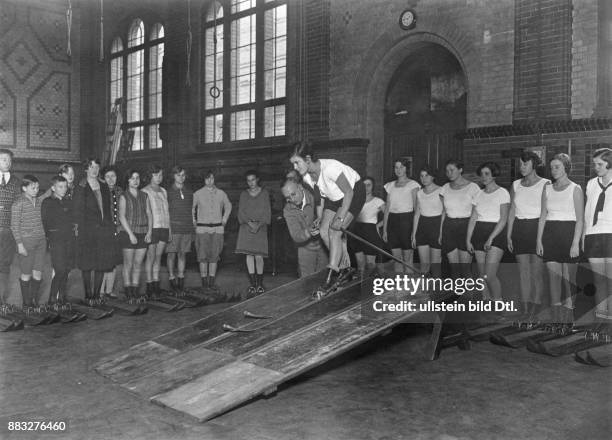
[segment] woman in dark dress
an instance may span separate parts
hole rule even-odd
[[[111,270],[114,266],[115,260],[114,235],[115,229],[111,207],[111,199],[110,190],[107,184],[99,179],[100,165],[99,160],[90,158],[83,163],[86,176],[75,188],[73,199],[73,206],[75,219],[77,226],[78,267],[82,272],[86,300],[91,303],[98,302],[104,272]]]

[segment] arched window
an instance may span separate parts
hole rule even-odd
[[[124,48],[121,37],[117,35],[111,46],[110,69],[110,90],[111,106],[119,96],[124,98],[124,131],[133,133],[132,151],[157,149],[162,147],[162,142],[159,136],[159,126],[162,116],[162,67],[164,52],[164,26],[159,23],[153,23],[150,27],[142,19],[136,18],[131,23],[125,35],[128,48]]]
[[[286,66],[287,30],[287,3],[282,0],[216,0],[205,11],[204,27],[203,86],[203,143],[243,141],[285,136],[286,126]]]

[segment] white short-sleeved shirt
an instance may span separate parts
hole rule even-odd
[[[472,202],[475,196],[480,190],[479,186],[472,182],[459,189],[452,189],[449,182],[441,188],[440,195],[443,199],[444,208],[446,212],[446,216],[450,218],[465,218],[471,216],[472,206]]]
[[[601,182],[600,178],[596,177],[588,181],[586,189],[586,197],[587,197],[585,209],[585,235],[596,234],[608,234],[612,233],[612,187],[608,188],[605,194],[604,206],[602,211],[599,212],[596,225],[593,224],[594,215],[597,201],[602,191],[597,181]]]
[[[571,182],[563,191],[555,191],[552,184],[545,187],[546,195],[546,205],[547,213],[546,220],[553,221],[576,221],[576,215],[574,203],[574,190],[578,185],[573,182]]]
[[[415,181],[410,179],[402,186],[396,186],[396,181],[389,182],[384,185],[384,188],[387,193],[387,202],[389,206],[389,213],[405,213],[414,211],[413,191],[420,189],[420,185]]]
[[[515,217],[519,219],[530,219],[539,218],[541,213],[541,204],[543,187],[551,181],[542,178],[532,186],[523,186],[520,179],[513,182]]]
[[[441,215],[443,210],[443,205],[440,198],[441,188],[440,186],[433,191],[429,194],[425,193],[424,189],[420,189],[417,193],[417,197],[419,206],[419,210],[421,215],[427,217],[433,217]]]
[[[510,196],[508,191],[504,188],[500,187],[491,193],[487,193],[484,189],[479,191],[474,198],[472,203],[476,210],[477,214],[477,221],[484,222],[499,222],[500,218],[500,207],[501,205],[510,203]]]
[[[380,207],[386,203],[383,200],[375,196],[373,199],[363,205],[363,207],[356,220],[361,223],[367,223],[374,224],[378,223],[378,212],[380,211]]]
[[[360,176],[355,170],[339,161],[332,159],[319,159],[321,169],[317,182],[314,182],[312,178],[309,174],[304,175],[304,181],[314,188],[314,183],[318,186],[321,196],[332,201],[338,201],[344,198],[344,194],[335,182],[342,173],[352,188],[354,188],[355,183],[360,180]]]

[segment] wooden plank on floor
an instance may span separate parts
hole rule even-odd
[[[155,365],[164,359],[169,359],[179,353],[178,350],[164,346],[153,341],[147,341],[133,346],[128,350],[123,352],[105,357],[96,365],[95,370],[102,375],[114,381],[121,382],[137,373],[142,374],[143,370],[150,367],[153,363]]]
[[[269,343],[276,341],[332,315],[336,314],[362,300],[362,294],[360,285],[354,285],[340,291],[336,294],[325,298],[321,301],[312,302],[309,306],[289,314],[278,320],[274,321],[273,325],[267,325],[254,332],[233,334],[229,337],[216,339],[203,345],[209,349],[229,354],[238,357],[259,349]]]
[[[227,324],[236,327],[244,323],[244,311],[247,310],[253,314],[272,316],[275,320],[312,302],[310,293],[324,281],[325,271],[321,272],[305,277],[271,290],[261,295],[239,303],[212,315],[207,316],[193,323],[152,339],[156,342],[179,350],[183,350],[224,335],[223,324]],[[248,328],[257,328],[267,324],[271,320],[251,320]]]
[[[219,415],[228,410],[255,397],[265,391],[270,385],[281,381],[283,374],[240,361],[236,361],[168,392],[156,396],[151,399],[152,402],[168,407],[195,417],[198,421],[204,421]]]
[[[202,347],[197,347],[192,350],[184,352],[158,363],[156,370],[149,374],[139,376],[122,385],[136,394],[148,399],[155,395],[160,394],[173,389],[235,361],[234,357],[229,355],[209,350]]]

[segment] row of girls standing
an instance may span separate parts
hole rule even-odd
[[[545,266],[548,273],[551,313],[554,322],[572,321],[575,296],[576,263],[582,249],[589,260],[595,279],[598,318],[609,317],[608,295],[612,288],[612,202],[604,197],[612,179],[612,150],[602,149],[594,152],[593,163],[597,176],[588,182],[586,208],[581,187],[569,179],[571,160],[567,154],[556,154],[549,163],[553,183],[537,175],[536,171],[542,162],[535,152],[524,152],[519,160],[522,178],[513,182],[510,193],[495,182],[501,168],[495,162],[487,162],[478,167],[477,172],[484,186],[481,190],[476,184],[463,177],[463,163],[453,160],[446,162],[445,171],[449,182],[440,188],[433,181],[433,172],[426,167],[420,170],[422,188],[413,190],[416,198],[414,220],[412,226],[412,245],[418,249],[420,259],[425,269],[440,267],[442,252],[446,255],[455,276],[469,276],[469,265],[474,254],[480,276],[486,276],[487,288],[485,298],[502,299],[502,291],[497,272],[505,250],[515,253],[520,279],[521,303],[524,314],[533,317],[540,309],[544,296]]]

